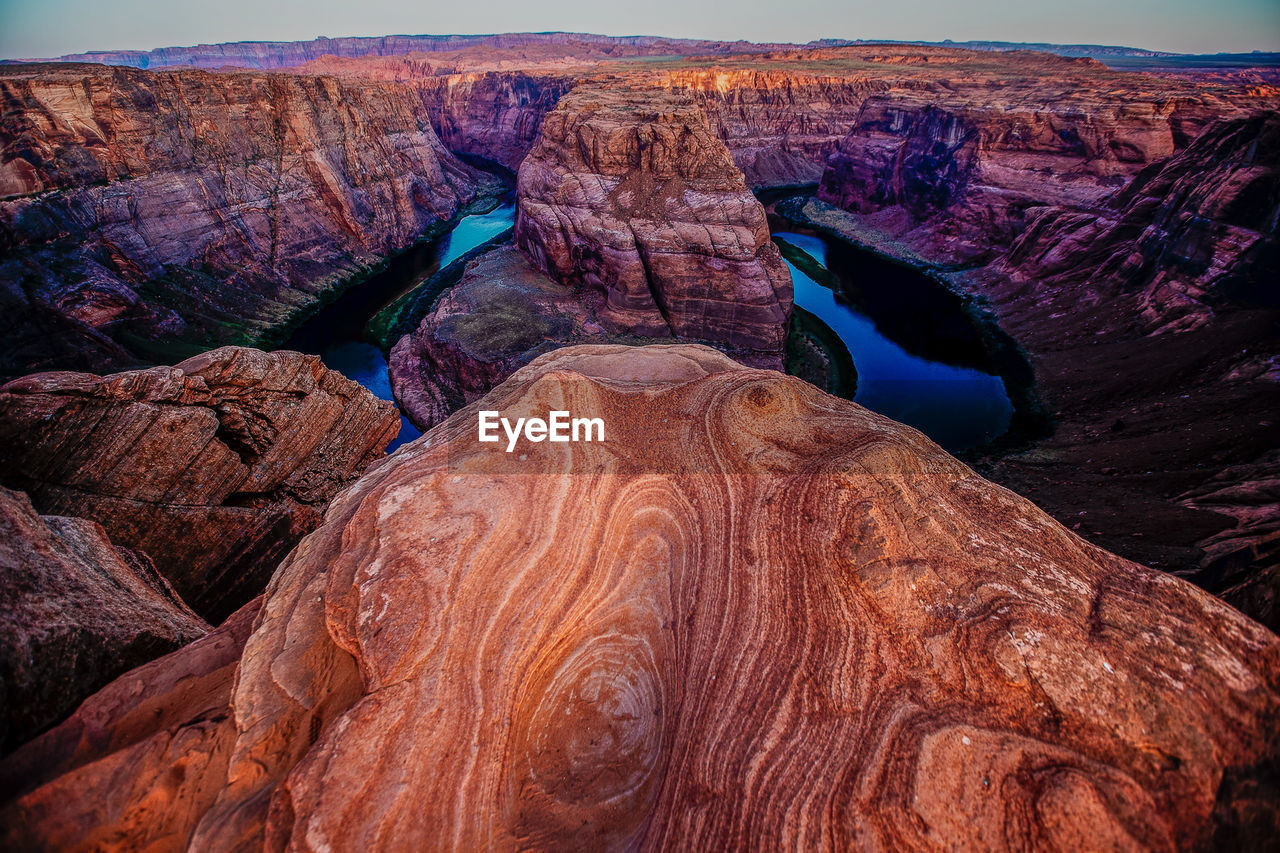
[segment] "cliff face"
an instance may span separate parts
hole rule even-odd
[[[19,66],[0,76],[0,92],[7,105],[0,127],[0,243],[5,249],[0,276],[6,346],[0,374],[52,367],[98,368],[143,360],[169,361],[221,343],[255,343],[308,310],[332,287],[454,216],[489,179],[458,162],[436,139],[414,90],[393,84],[278,75],[212,75],[200,72],[147,73],[98,67]]]
[[[0,487],[0,753],[9,752],[70,712],[80,701],[123,672],[201,637],[209,627],[187,608],[143,553],[113,546],[98,524],[78,518],[37,516],[26,496]]]
[[[1048,206],[1035,209],[1025,230],[998,267],[1013,279],[1043,290],[1074,288],[1079,292],[1096,291],[1097,298],[1136,298],[1130,322],[1146,333],[1181,331],[1210,323],[1214,305],[1248,303],[1280,307],[1280,240],[1275,231],[1280,215],[1280,113],[1261,113],[1249,118],[1221,122],[1210,127],[1186,149],[1145,169],[1126,187],[1090,212]]]
[[[195,357],[181,364],[102,377],[72,373],[33,374],[0,387],[0,482],[27,491],[41,513],[90,519],[102,525],[114,543],[145,552],[188,603],[215,623],[261,591],[278,563],[299,538],[319,523],[328,500],[380,455],[399,428],[395,407],[322,365],[316,356],[226,348]]]
[[[690,54],[719,54],[748,53],[769,48],[790,46],[644,36],[607,36],[583,33],[550,32],[546,33],[508,33],[492,35],[396,35],[377,37],[318,38],[310,41],[280,42],[240,42],[161,48],[149,51],[98,51],[60,56],[62,62],[90,62],[146,68],[159,68],[168,66],[272,68],[286,68],[328,57],[396,57],[411,53],[430,53],[468,50],[482,53],[532,47],[563,47],[565,55],[609,57]]]
[[[418,83],[433,126],[441,139],[450,150],[478,155],[497,162],[515,172],[538,138],[544,117],[573,85],[572,80],[563,76],[488,72],[484,73],[454,74],[428,78]]]
[[[1148,164],[1172,155],[1207,120],[1204,106],[1175,99],[1088,101],[1079,90],[1052,101],[1041,91],[1006,93],[1007,103],[998,94],[984,103],[971,103],[964,97],[901,95],[873,96],[866,101],[852,130],[828,162],[817,194],[821,199],[855,213],[945,264],[968,264],[994,260],[1027,227],[1029,211],[1047,204],[1080,209],[1099,205]]]
[[[714,342],[754,363],[780,366],[792,298],[790,275],[770,237],[764,210],[749,191],[723,143],[711,133],[704,112],[686,98],[659,92],[582,89],[566,95],[544,121],[539,142],[522,164],[518,176],[516,242],[538,268],[565,285],[581,287],[603,298],[599,318],[610,331]]]
[[[1263,777],[1280,752],[1273,723],[1280,706],[1280,639],[1198,589],[1089,546],[1026,501],[981,479],[915,432],[776,372],[750,370],[705,347],[570,347],[537,359],[485,398],[370,470],[280,567],[231,678],[211,676],[207,700],[197,703],[170,671],[217,672],[218,655],[195,655],[222,631],[149,667],[137,706],[162,712],[148,728],[114,685],[21,754],[22,766],[48,767],[20,788],[1,816],[9,847],[67,846],[105,837],[135,848],[155,842],[213,850],[252,846],[363,850],[392,840],[408,848],[729,849],[748,839],[764,848],[1189,848],[1264,843],[1277,816]],[[524,444],[517,455],[475,440],[479,407],[522,417],[560,407],[605,419],[605,443]],[[100,709],[106,746],[69,750],[83,719]]]

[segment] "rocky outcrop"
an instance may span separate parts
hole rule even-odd
[[[72,373],[35,374],[0,387],[0,482],[27,491],[40,513],[88,518],[101,524],[115,544],[144,551],[179,593],[198,612],[215,623],[261,591],[280,560],[299,539],[318,524],[330,499],[381,454],[400,428],[394,406],[323,366],[318,357],[223,347],[176,365],[104,376]]]
[[[748,362],[779,367],[793,298],[789,273],[770,237],[764,210],[749,191],[722,142],[711,133],[704,112],[685,97],[658,92],[580,89],[565,96],[544,122],[539,142],[522,164],[518,175],[516,241],[537,266],[558,282],[596,292],[603,298],[599,319],[612,332],[713,342]]]
[[[403,336],[390,352],[389,364],[390,379],[397,402],[407,418],[424,431],[436,425],[455,411],[486,394],[520,368],[547,351],[570,344],[622,342],[641,343],[641,338],[610,333],[599,319],[607,309],[597,292],[564,287],[536,269],[525,255],[509,245],[487,251],[467,264],[458,282],[441,295],[414,331]]]
[[[95,369],[174,361],[216,345],[273,342],[348,279],[458,215],[492,180],[455,159],[434,136],[416,90],[390,83],[296,76],[137,71],[83,66],[13,66],[0,75],[0,93],[7,105],[0,127],[0,301],[6,345],[0,375],[55,368]]]
[[[1027,349],[1057,429],[1034,449],[1003,457],[984,471],[1111,550],[1190,578],[1278,628],[1275,614],[1274,481],[1280,382],[1275,285],[1280,272],[1274,224],[1280,212],[1280,171],[1275,160],[1277,115],[1274,110],[1213,122],[1189,142],[1173,137],[1174,150],[1102,198],[1072,197],[1047,174],[1037,203],[1024,209],[1008,248],[996,243],[986,255],[992,263],[949,277],[954,285],[989,299],[1005,329]],[[839,188],[852,212],[813,202],[802,207],[807,221],[918,265],[957,266],[973,259],[969,242],[944,240],[948,228],[973,212],[974,190],[949,181],[949,174],[967,174],[970,185],[984,168],[980,146],[958,126],[955,147],[912,148],[908,139],[897,150],[904,165],[916,149],[938,155],[917,160],[919,181],[901,185],[897,215],[875,207],[865,188],[881,184],[852,180],[855,168],[833,158],[823,189]],[[903,204],[919,206],[928,226],[901,228]],[[922,140],[939,135],[921,113],[916,131],[903,124],[905,136]]]
[[[981,479],[916,432],[772,371],[750,370],[705,347],[567,347],[532,362],[494,392],[377,466],[336,500],[323,525],[281,564],[238,665],[227,707],[180,725],[162,695],[196,646],[152,664],[144,706],[163,710],[152,736],[130,716],[131,735],[92,761],[30,786],[3,809],[10,847],[63,847],[102,839],[141,848],[162,833],[168,847],[346,849],[389,847],[658,849],[801,848],[1228,848],[1272,839],[1277,816],[1266,775],[1280,754],[1274,720],[1280,709],[1280,638],[1191,585],[1120,559],[1079,539],[1027,501]],[[604,443],[524,443],[518,455],[475,439],[479,407],[515,418],[562,408],[606,421]],[[62,770],[77,721],[24,749],[28,762],[47,749]]]
[[[38,850],[109,848],[183,850],[192,824],[213,800],[222,785],[235,734],[229,706],[237,667],[263,599],[257,597],[204,637],[168,655],[125,674],[85,701],[68,720],[0,762],[0,835],[7,849]]]
[[[1211,321],[1214,304],[1250,304],[1280,307],[1280,239],[1275,232],[1280,213],[1280,113],[1260,113],[1249,118],[1224,121],[1209,128],[1184,150],[1149,167],[1102,205],[1086,211],[1048,206],[1032,211],[1027,228],[997,268],[1015,281],[1042,291],[1090,290],[1101,300],[1137,298],[1128,321],[1145,333],[1155,334],[1199,327]]]
[[[180,599],[143,553],[113,546],[100,525],[80,518],[37,516],[26,495],[0,488],[0,752],[7,752],[66,715],[80,700],[123,672],[202,636],[209,628]]]

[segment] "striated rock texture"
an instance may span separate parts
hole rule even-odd
[[[415,89],[390,83],[265,74],[153,73],[100,66],[12,66],[0,74],[0,95],[7,105],[0,126],[0,299],[7,345],[0,361],[0,376],[53,368],[98,369],[155,361],[170,363],[215,345],[267,342],[280,337],[342,282],[449,221],[493,181],[455,159],[435,137]]]
[[[163,817],[165,847],[307,849],[1034,849],[1235,847],[1274,839],[1278,808],[1266,775],[1279,756],[1280,638],[1189,584],[1122,560],[1077,538],[1027,501],[981,479],[916,432],[772,371],[751,370],[706,347],[567,347],[537,359],[488,396],[377,466],[335,501],[323,526],[302,541],[277,572],[239,663],[227,711],[171,728],[184,714],[164,714],[154,747],[126,746],[26,791],[3,810],[9,845],[40,849],[108,839],[133,848],[155,841]],[[525,444],[517,455],[475,440],[478,407],[517,417],[560,407],[606,420],[605,443]],[[75,720],[24,750],[65,767]],[[186,650],[154,664],[150,681],[190,660]],[[156,798],[140,796],[139,782],[165,780]],[[163,709],[163,683],[145,700]]]
[[[252,600],[206,636],[168,655],[125,674],[85,701],[69,719],[0,762],[0,837],[8,850],[124,849],[183,850],[192,825],[222,785],[234,737],[229,705],[237,666],[263,599]]]
[[[7,752],[69,713],[80,700],[127,670],[202,636],[209,628],[180,599],[144,554],[113,546],[100,525],[80,518],[38,517],[26,496],[0,487],[0,752]]]
[[[540,354],[568,344],[625,342],[632,343],[649,342],[636,337],[609,333],[598,314],[598,305],[580,288],[566,288],[536,269],[526,256],[511,246],[502,246],[482,254],[467,264],[458,282],[443,294],[413,332],[402,337],[390,352],[389,364],[390,379],[397,403],[408,418],[423,431],[437,425],[455,411],[481,397]]]
[[[686,98],[661,92],[577,90],[565,96],[544,122],[539,142],[521,165],[518,178],[516,240],[535,265],[557,281],[595,293],[600,319],[611,331],[714,342],[748,362],[780,368],[792,297],[790,275],[770,237],[764,210],[749,191],[723,143],[711,134],[703,111]]]
[[[40,512],[97,520],[116,544],[144,551],[183,598],[205,617],[216,622],[260,592],[278,563],[299,538],[318,524],[329,500],[380,455],[399,430],[399,416],[393,406],[323,365],[318,357],[289,352],[269,353],[239,348],[221,348],[176,365],[104,376],[72,373],[35,374],[0,387],[0,482],[27,491]]]
[[[1101,298],[1137,300],[1125,314],[1144,333],[1180,332],[1209,323],[1216,303],[1280,306],[1280,241],[1275,230],[1280,211],[1280,113],[1275,112],[1216,123],[1184,150],[1147,168],[1099,209],[1084,211],[1054,207],[1036,208],[1028,225],[999,267],[1017,283],[1027,283],[1041,293],[1079,292],[1091,286]]]

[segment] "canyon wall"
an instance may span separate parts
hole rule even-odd
[[[562,284],[581,289],[583,298],[596,303],[596,314],[610,331],[713,342],[747,361],[780,367],[792,297],[790,275],[770,237],[765,215],[721,141],[712,134],[703,111],[685,97],[652,91],[582,89],[564,96],[544,121],[539,141],[520,166],[517,190],[516,242],[537,267]]]
[[[187,602],[214,624],[262,590],[280,560],[302,536],[319,523],[329,500],[383,452],[400,427],[394,406],[326,367],[314,356],[223,347],[177,365],[105,376],[75,373],[37,373],[0,386],[0,483],[26,491],[41,513],[98,521],[115,544],[143,551]]]
[[[0,73],[0,92],[8,105],[0,124],[0,218],[2,331],[9,343],[0,362],[0,376],[44,368],[100,369],[146,362],[171,362],[219,344],[269,342],[319,303],[335,286],[444,224],[492,185],[491,179],[460,163],[438,142],[415,90],[389,83],[278,75],[213,75],[201,72],[154,73],[86,66],[15,66]]]
[[[1276,333],[1280,255],[1274,228],[1280,212],[1276,99],[1262,95],[1223,105],[1208,99],[1137,102],[1134,95],[1078,114],[1067,100],[1052,114],[926,105],[910,112],[875,98],[824,174],[819,201],[805,204],[801,216],[812,225],[945,275],[954,286],[988,299],[1004,327],[1027,349],[1056,430],[1035,449],[1003,456],[985,471],[1114,551],[1195,580],[1273,626],[1280,626],[1276,501],[1280,344]],[[1221,117],[1204,120],[1210,107]]]
[[[359,850],[388,845],[472,849],[812,849],[1236,848],[1270,842],[1277,817],[1267,775],[1280,757],[1280,638],[1189,584],[1123,560],[1084,542],[1027,501],[985,481],[916,432],[773,371],[751,370],[706,347],[568,347],[542,357],[417,442],[379,463],[334,502],[324,524],[281,564],[246,642],[238,617],[204,639],[121,679],[0,769],[0,779],[20,780],[0,815],[6,846],[28,849],[106,842],[139,848]],[[561,408],[605,418],[605,443],[525,444],[517,455],[475,440],[479,408],[526,416]],[[101,721],[97,739],[79,740],[89,720]]]
[[[203,636],[210,628],[185,605],[142,552],[114,546],[99,524],[79,518],[38,516],[25,495],[0,487],[0,754],[6,753],[66,716],[80,701],[126,671]]]

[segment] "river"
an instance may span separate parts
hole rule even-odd
[[[949,451],[960,452],[989,442],[1008,431],[1014,410],[1004,384],[985,355],[981,336],[961,303],[928,277],[819,235],[777,229],[774,238],[789,245],[796,304],[822,320],[845,344],[857,370],[855,401],[886,416],[920,429]],[[387,266],[350,290],[303,325],[285,348],[318,354],[327,366],[362,384],[378,397],[393,401],[387,366],[382,350],[367,337],[366,327],[375,314],[455,260],[513,226],[514,204],[510,198],[489,212],[462,217],[450,233],[411,248],[389,260]],[[421,435],[403,415],[401,431],[387,452]],[[792,262],[794,258],[825,282],[820,282]]]

